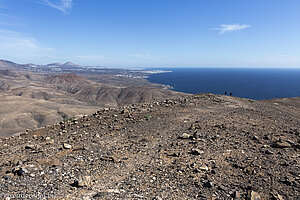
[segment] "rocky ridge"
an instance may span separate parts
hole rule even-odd
[[[200,94],[191,96],[148,103],[135,104],[121,108],[103,108],[91,115],[66,121],[40,129],[29,131],[18,136],[4,138],[0,139],[0,193],[4,198],[9,195],[32,194],[31,199],[40,199],[37,194],[44,194],[47,199],[247,199],[251,200],[266,199],[298,199],[300,192],[300,162],[299,158],[300,138],[300,108],[275,101],[257,101],[219,95]],[[299,97],[292,102],[300,101]]]

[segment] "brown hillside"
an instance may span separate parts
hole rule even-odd
[[[80,76],[76,74],[60,74],[56,75],[51,75],[45,78],[46,83],[55,84],[66,84],[83,83],[89,83],[89,81]]]
[[[7,61],[0,64],[0,132],[0,137],[19,133],[28,129],[32,129],[41,127],[55,123],[67,118],[71,118],[79,114],[89,114],[96,109],[100,107],[118,107],[124,105],[149,101],[156,99],[160,99],[185,95],[186,94],[161,89],[150,84],[142,87],[125,86],[121,86],[119,81],[117,87],[112,80],[110,84],[99,83],[76,74],[69,73],[65,74],[48,74],[37,72],[7,70],[6,67],[14,68],[14,64]],[[121,81],[124,83],[128,79]]]

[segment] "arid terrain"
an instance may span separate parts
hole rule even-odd
[[[3,198],[8,197],[14,199],[23,195],[23,199],[40,199],[44,196],[48,199],[222,199],[245,199],[254,200],[271,199],[278,200],[299,199],[300,189],[300,161],[299,157],[300,141],[300,98],[292,98],[258,101],[220,95],[198,94],[198,95],[170,98],[166,100],[135,104],[119,108],[103,108],[96,110],[91,115],[65,121],[40,129],[29,131],[20,135],[0,139],[0,193]]]
[[[90,114],[100,107],[117,107],[134,103],[139,103],[151,100],[168,98],[169,97],[183,96],[184,94],[165,89],[165,85],[153,84],[142,78],[151,72],[136,70],[108,69],[99,67],[94,69],[80,66],[69,62],[63,64],[55,63],[47,65],[40,65],[28,64],[24,65],[18,64],[8,61],[0,60],[0,137],[19,133],[28,129],[32,129],[46,126],[70,118],[81,115]]]

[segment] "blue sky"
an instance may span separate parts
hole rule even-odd
[[[113,67],[300,67],[300,0],[294,0],[137,0],[0,0],[0,58],[14,61],[20,63],[36,63],[41,64],[71,61],[84,65],[99,65]]]

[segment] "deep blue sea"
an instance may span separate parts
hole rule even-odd
[[[234,96],[260,100],[263,99],[267,99],[300,96],[300,69],[268,69],[246,68],[190,68],[168,68],[159,70],[166,70],[171,72],[156,74],[151,75],[148,79],[150,82],[171,85],[174,89],[172,90],[189,93],[205,93],[224,94],[226,90],[229,95],[230,91]]]

